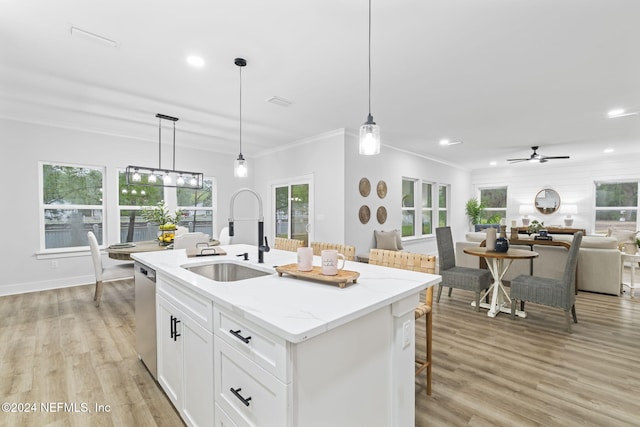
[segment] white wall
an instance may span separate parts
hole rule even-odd
[[[468,228],[468,221],[464,212],[464,206],[471,194],[469,171],[382,145],[381,154],[374,156],[362,156],[358,154],[358,137],[354,134],[348,134],[345,147],[346,156],[346,171],[345,192],[347,201],[345,207],[345,240],[350,244],[355,245],[358,254],[366,254],[371,247],[375,247],[374,230],[389,230],[401,228],[401,218],[402,178],[407,177],[451,185],[450,215],[449,219],[455,239],[462,239]],[[405,249],[414,252],[437,254],[435,236],[406,241],[402,244]],[[365,198],[359,194],[359,182],[364,176],[370,181],[372,189],[370,195]],[[368,205],[371,211],[371,220],[366,224],[361,224],[358,213],[361,205]],[[388,189],[387,197],[380,199],[376,192],[376,185],[381,180],[385,181]],[[376,217],[376,210],[383,205],[387,211],[387,221],[383,224],[379,224]]]
[[[344,130],[340,129],[335,131],[309,138],[283,149],[260,156],[255,161],[256,190],[260,193],[265,203],[265,216],[266,224],[272,224],[274,210],[271,193],[271,187],[276,184],[280,184],[300,178],[311,177],[314,202],[314,227],[312,237],[313,241],[322,241],[340,243],[344,241],[344,222],[343,215],[345,203],[344,188],[345,175],[344,144]],[[265,228],[265,233],[273,242],[274,230]]]
[[[0,258],[3,264],[0,279],[0,295],[55,287],[89,283],[93,280],[92,265],[88,251],[78,256],[56,257],[57,267],[53,269],[51,259],[35,259],[39,248],[39,206],[38,161],[46,161],[101,166],[105,166],[109,192],[105,195],[111,217],[118,216],[114,201],[117,196],[117,169],[132,164],[153,166],[157,164],[158,143],[155,132],[151,132],[149,142],[133,141],[125,137],[34,125],[0,119],[0,132],[3,138],[4,159],[0,174],[0,198],[3,202],[0,217],[3,228],[3,243],[0,247]],[[219,208],[218,229],[224,224],[228,215],[228,200],[235,189],[246,184],[233,178],[233,156],[212,153],[178,147],[176,167],[182,167],[200,171],[217,179]],[[108,230],[107,244],[117,238],[117,230]]]
[[[505,168],[498,167],[472,171],[471,181],[474,188],[497,186],[508,186],[507,224],[511,225],[511,220],[516,220],[520,227],[522,215],[518,213],[520,204],[532,205],[536,194],[544,188],[552,188],[560,194],[561,204],[576,204],[578,213],[572,216],[574,219],[573,228],[586,228],[587,233],[592,233],[595,221],[594,212],[595,201],[594,196],[594,181],[640,180],[640,172],[637,158],[604,154],[598,162],[574,163],[559,160],[541,164],[515,164]],[[544,215],[537,212],[529,218],[544,221],[545,225],[564,225],[564,214],[560,213]]]

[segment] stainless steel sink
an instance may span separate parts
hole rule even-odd
[[[215,281],[226,282],[230,282],[244,280],[269,275],[273,273],[256,269],[242,264],[227,262],[219,262],[196,266],[186,267],[187,270]]]

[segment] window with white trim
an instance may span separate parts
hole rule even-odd
[[[101,231],[104,227],[104,210],[103,190],[105,170],[101,167],[43,162],[39,162],[41,229],[40,250],[53,251],[74,248],[84,248],[88,246],[87,231],[94,231],[99,243],[103,243]]]
[[[435,227],[444,226],[448,225],[448,208],[449,186],[445,184],[441,184],[412,178],[403,178],[402,183],[402,237],[420,237],[434,234]]]
[[[595,232],[599,234],[606,234],[609,228],[623,229],[633,231],[638,230],[637,219],[637,215],[639,207],[638,193],[639,185],[639,181],[628,181],[626,182],[595,182]]]
[[[484,211],[482,214],[481,219],[483,223],[500,223],[501,218],[506,218],[507,204],[507,186],[502,187],[482,188],[479,190],[480,194],[480,201],[484,206]]]

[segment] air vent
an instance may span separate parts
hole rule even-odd
[[[293,102],[284,98],[276,96],[272,96],[265,101],[282,107],[286,107],[290,106]]]
[[[109,46],[117,48],[119,45],[118,41],[109,38],[90,31],[84,30],[72,25],[70,28],[70,32],[72,36],[78,36],[93,40],[94,41],[98,41]]]

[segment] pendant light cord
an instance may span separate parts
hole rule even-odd
[[[239,66],[239,83],[240,81],[239,88],[239,116],[240,120],[239,129],[239,140],[240,156],[242,156],[242,75],[241,77],[242,71],[242,66]]]
[[[371,116],[371,0],[369,0],[369,19],[368,42],[368,68],[369,86],[368,91],[369,89],[369,116]]]

